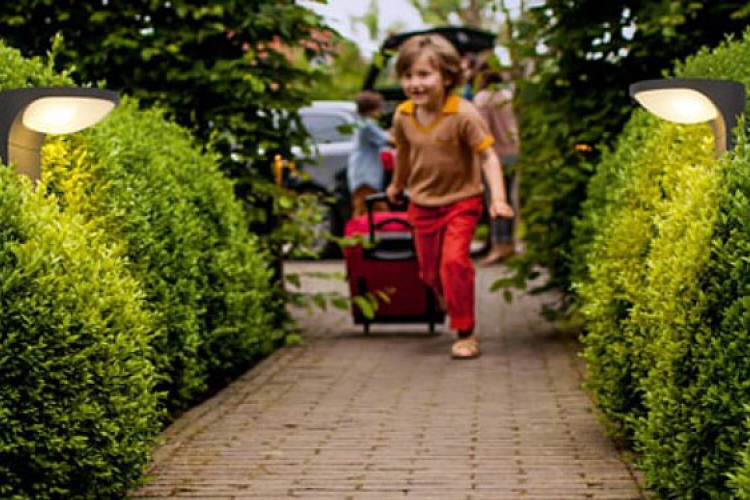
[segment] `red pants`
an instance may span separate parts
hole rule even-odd
[[[470,256],[470,246],[474,232],[483,210],[483,200],[482,195],[462,200],[446,206],[436,207],[427,207],[410,204],[408,210],[408,219],[414,228],[416,249],[419,265],[421,279],[432,288],[437,296],[443,298],[447,314],[450,318],[450,328],[461,331],[473,330],[475,322],[475,272]]]

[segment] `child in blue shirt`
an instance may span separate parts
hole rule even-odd
[[[384,190],[384,172],[380,157],[381,149],[392,142],[389,134],[380,127],[377,121],[384,109],[384,99],[378,92],[364,91],[357,95],[355,99],[357,110],[361,118],[354,135],[354,149],[349,158],[347,172],[348,185],[352,201],[352,216],[358,216],[366,213],[365,197]],[[384,207],[378,206],[374,209],[383,209]]]

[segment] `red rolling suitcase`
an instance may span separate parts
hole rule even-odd
[[[436,324],[444,322],[445,315],[438,307],[433,292],[420,280],[411,226],[404,211],[377,212],[372,210],[374,202],[387,201],[385,194],[377,194],[366,197],[367,214],[350,219],[345,228],[345,235],[349,238],[360,236],[365,243],[345,248],[344,253],[349,289],[351,297],[384,292],[389,296],[389,301],[378,299],[378,305],[372,318],[367,318],[357,304],[352,301],[352,313],[355,324],[363,325],[364,333],[369,335],[370,325],[376,323],[428,323],[430,333],[434,333]]]

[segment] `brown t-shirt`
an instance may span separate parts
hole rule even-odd
[[[399,105],[394,116],[393,129],[397,150],[398,163],[396,184],[405,185],[412,202],[424,206],[443,206],[473,196],[481,195],[483,191],[482,174],[477,154],[493,144],[494,140],[484,120],[472,103],[450,94],[437,118],[431,124],[423,125],[416,120],[414,101],[407,101]]]

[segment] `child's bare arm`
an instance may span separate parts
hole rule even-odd
[[[392,129],[388,129],[386,132],[388,136],[388,145],[391,147],[395,147],[396,143],[394,134]]]
[[[386,188],[386,193],[391,203],[397,203],[406,186],[406,181],[408,173],[408,168],[409,148],[408,143],[401,143],[396,150],[396,160],[394,166],[392,179],[390,185]]]
[[[390,132],[393,138],[396,148],[396,159],[390,184],[386,189],[386,195],[391,203],[399,203],[402,194],[406,187],[408,175],[410,151],[410,146],[400,122],[400,116],[398,112],[394,118],[394,122]]]
[[[500,217],[511,218],[515,215],[512,207],[507,203],[506,190],[504,183],[502,168],[501,164],[496,154],[493,149],[488,147],[483,150],[479,153],[482,170],[490,190],[491,197],[491,201],[488,208],[490,216],[494,218]]]

